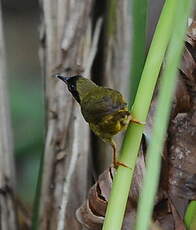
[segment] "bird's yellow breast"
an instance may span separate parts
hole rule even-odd
[[[90,126],[94,133],[99,136],[102,140],[110,139],[119,132],[126,128],[130,120],[130,113],[126,110],[120,110],[108,115],[104,117],[99,122],[95,123],[90,123]]]

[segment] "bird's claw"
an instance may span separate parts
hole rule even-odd
[[[120,166],[124,166],[123,167],[131,169],[131,168],[122,162],[118,161],[117,161],[113,163],[114,168],[117,169],[119,165]]]
[[[131,122],[141,125],[145,125],[146,123],[147,122],[140,121],[136,119],[132,118],[131,118],[130,122]]]

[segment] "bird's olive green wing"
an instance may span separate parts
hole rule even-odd
[[[127,105],[122,95],[117,91],[112,89],[101,87],[97,87],[97,88],[88,93],[83,99],[81,103],[81,107],[82,113],[86,121],[96,123],[100,121],[105,116],[112,113],[125,108]]]

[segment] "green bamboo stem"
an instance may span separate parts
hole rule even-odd
[[[107,10],[108,14],[106,16],[106,38],[108,39],[112,37],[112,35],[113,37],[115,32],[116,26],[116,18],[117,2],[118,4],[117,0],[107,0]]]
[[[131,22],[132,39],[131,52],[131,56],[130,77],[130,94],[129,105],[132,105],[136,94],[139,83],[144,65],[146,53],[146,28],[147,22],[148,0],[130,0],[131,10],[131,18],[132,18]]]
[[[156,29],[146,61],[139,86],[135,100],[134,104],[131,111],[134,118],[141,121],[145,121],[147,116],[153,93],[163,59],[166,50],[173,26],[174,13],[177,7],[178,0],[166,0]],[[129,168],[119,166],[113,181],[112,189],[110,197],[107,208],[105,219],[102,230],[120,230],[121,228],[129,192],[137,155],[139,148],[144,126],[132,123],[128,127],[123,143],[119,160],[128,166]]]
[[[136,230],[145,230],[149,229],[149,225],[151,221],[151,218],[154,205],[154,201],[159,181],[160,170],[161,162],[161,154],[162,152],[167,129],[170,111],[173,97],[173,93],[176,85],[177,69],[180,60],[186,28],[186,24],[189,12],[190,6],[190,0],[182,0],[178,5],[178,9],[176,13],[175,24],[170,44],[168,50],[166,61],[165,71],[164,71],[160,85],[160,91],[158,99],[152,135],[152,140],[148,149],[147,154],[147,168],[144,179],[144,183],[143,188],[141,192],[136,221]]]
[[[185,223],[187,230],[192,230],[196,229],[196,200],[192,200],[189,204],[186,211],[185,216]]]
[[[43,152],[41,158],[40,163],[40,167],[38,177],[36,188],[35,196],[33,206],[32,219],[32,223],[31,230],[36,230],[38,229],[39,219],[39,213],[40,203],[41,187],[42,183],[43,167],[44,158],[44,154]]]

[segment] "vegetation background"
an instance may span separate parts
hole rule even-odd
[[[17,190],[21,197],[27,202],[32,203],[35,190],[36,182],[38,173],[40,156],[43,151],[44,141],[44,113],[43,80],[41,75],[41,71],[39,57],[39,30],[38,30],[41,18],[40,13],[40,9],[37,1],[19,1],[9,0],[3,2],[2,6],[3,24],[5,45],[7,66],[8,88],[10,103],[13,134],[14,149],[16,165]]]
[[[39,28],[41,21],[41,11],[38,1],[31,0],[25,1],[5,0],[2,5],[4,35],[5,39],[8,83],[8,90],[10,102],[13,133],[14,148],[16,164],[17,178],[17,189],[25,201],[32,203],[35,190],[36,180],[38,175],[39,161],[44,148],[44,104],[43,81],[39,57],[39,49],[40,45],[39,36]],[[164,1],[160,0],[153,3],[150,11],[154,13],[149,15],[149,21],[150,27],[148,31],[148,47],[163,3]]]
[[[9,193],[11,201],[17,205],[19,210],[19,223],[20,229],[30,229],[31,217],[33,221],[33,229],[54,230],[70,229],[74,230],[85,229],[87,224],[90,229],[101,229],[103,218],[97,219],[93,222],[91,218],[85,220],[80,217],[82,212],[89,214],[90,210],[83,209],[84,205],[79,209],[77,214],[83,227],[76,221],[75,213],[85,199],[90,200],[88,193],[89,189],[102,197],[107,187],[99,187],[100,191],[97,193],[97,187],[90,188],[98,179],[98,186],[102,185],[102,180],[110,185],[113,172],[106,170],[111,162],[111,149],[89,132],[88,126],[84,123],[77,105],[66,91],[64,86],[51,77],[56,71],[60,71],[64,68],[75,67],[79,64],[83,69],[85,76],[91,77],[96,83],[120,90],[128,101],[133,101],[143,66],[164,1],[160,0],[148,0],[149,7],[146,12],[142,7],[138,8],[130,7],[129,0],[107,1],[96,1],[92,0],[76,1],[60,1],[44,0],[39,2],[33,0],[25,1],[7,0],[2,2],[2,15],[5,56],[7,71],[7,92],[10,106],[11,122],[11,135],[10,144],[13,148],[15,163],[15,178],[16,196],[3,184],[7,184],[7,178],[0,178],[0,194]],[[173,229],[170,224],[182,226],[185,209],[181,214],[174,212],[176,207],[172,207],[166,215],[165,208],[168,204],[163,197],[165,192],[161,191],[156,208],[157,217],[162,212],[159,222],[164,215],[163,229]],[[195,172],[192,167],[187,184],[191,189],[187,196],[186,205],[189,200],[195,200],[194,185]],[[124,224],[123,230],[130,229],[130,223],[135,217],[135,211],[128,214]],[[191,85],[187,91],[186,97],[194,98],[192,91],[194,79],[182,84],[184,88]],[[2,230],[17,229],[15,214],[11,215],[5,214],[11,217],[12,227],[6,227],[2,225]],[[186,76],[192,76],[196,63],[191,64],[191,58],[187,69],[191,69],[191,73],[186,72],[186,67],[180,70]],[[150,135],[152,115],[155,107],[152,106],[146,133]],[[138,168],[143,175],[144,159],[140,160]],[[177,106],[178,110],[193,112],[189,107]],[[123,133],[117,137],[118,149],[122,140]],[[185,203],[177,200],[180,209],[185,208]],[[141,181],[134,180],[139,186],[134,187],[138,193]],[[138,198],[138,194],[132,192],[134,203]],[[42,177],[39,172],[40,162],[42,166]],[[132,32],[137,26],[141,27],[139,31]],[[174,217],[174,213],[180,215],[180,220]],[[145,143],[141,150],[142,153],[146,151]],[[188,106],[189,100],[182,100]],[[196,148],[188,146],[192,152]],[[138,77],[133,78],[129,81],[130,75]],[[129,202],[128,209],[134,205]],[[134,177],[141,180],[141,175]],[[177,131],[171,131],[168,136]],[[67,194],[67,200],[62,197]],[[151,226],[153,230],[159,227]],[[129,88],[133,89],[130,95]],[[175,106],[174,113],[178,111]],[[142,2],[147,5],[147,0]],[[190,54],[194,57],[194,51]],[[155,97],[153,104],[157,102]],[[0,208],[4,205],[0,202]],[[95,202],[97,198],[93,197]]]

